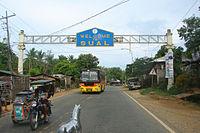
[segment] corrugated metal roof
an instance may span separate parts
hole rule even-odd
[[[11,75],[11,72],[10,71],[0,70],[0,73],[4,73],[10,75]]]
[[[0,85],[8,84],[6,83],[8,82],[1,81],[0,80]]]
[[[165,56],[158,58],[153,61],[154,62],[165,62]]]
[[[0,70],[0,73],[3,73],[8,75],[12,75],[12,73],[10,71]],[[13,74],[14,76],[25,77],[30,77],[28,75],[18,74]]]

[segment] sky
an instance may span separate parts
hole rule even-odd
[[[193,15],[200,17],[199,5],[200,7],[200,0],[153,0],[149,1],[145,0],[129,0],[129,1],[78,25],[58,33],[58,35],[76,35],[76,33],[96,27],[102,29],[113,32],[116,35],[166,35],[167,29],[171,29],[173,34],[173,44],[176,46],[180,46],[184,47],[184,41],[179,38],[177,31],[183,24],[182,20]],[[123,0],[0,0],[0,16],[5,16],[7,9],[8,15],[16,14],[16,16],[9,18],[9,27],[11,39],[11,46],[13,51],[18,55],[18,51],[17,47],[19,40],[19,36],[20,30],[24,30],[26,35],[48,35],[61,29],[77,23],[102,11],[122,1]],[[27,44],[25,53],[32,48],[45,52],[50,51],[54,54],[54,58],[58,58],[59,55],[63,55],[67,56],[72,55],[76,58],[81,54],[86,54],[90,53],[97,57],[100,62],[99,66],[110,67],[119,67],[124,70],[127,64],[132,63],[131,55],[128,49],[130,45],[126,44],[114,44],[114,47],[103,47],[88,48],[78,47],[74,44],[58,45],[52,44],[48,45],[44,45]],[[144,57],[154,57],[156,53],[162,45],[158,44],[131,44],[131,50],[133,55],[133,59]],[[6,37],[5,24],[2,19],[0,22],[0,41],[2,42],[3,38]]]

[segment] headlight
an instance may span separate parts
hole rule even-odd
[[[33,106],[31,107],[35,107],[37,103],[35,102],[37,101],[32,101],[31,105]]]

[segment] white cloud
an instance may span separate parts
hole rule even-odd
[[[131,0],[124,4],[106,12],[92,19],[77,26],[59,34],[76,34],[77,32],[96,27],[114,32],[115,35],[120,34],[122,35],[127,34],[166,34],[167,29],[172,29],[182,18],[194,2],[195,0],[156,0],[146,1],[148,0],[141,0],[139,1]],[[81,21],[121,1],[119,0],[103,0],[99,1],[91,0],[24,0],[2,0],[0,3],[4,4],[7,7],[14,12],[30,26],[28,26],[15,17],[10,20],[11,27],[15,27],[19,32],[13,32],[15,38],[12,38],[11,42],[17,42],[16,37],[20,31],[20,29],[24,29],[26,34],[48,34]],[[129,46],[125,44],[117,44],[112,48],[76,48],[75,45],[32,45],[26,46],[28,50],[33,47],[37,49],[41,49],[45,51],[50,50],[54,53],[56,58],[59,54],[68,55],[73,54],[76,58],[81,53],[88,53],[90,52],[95,55],[100,59],[100,65],[107,66],[118,66],[125,68],[126,64],[131,63],[131,57],[128,51],[122,51],[121,48],[129,48]],[[154,56],[160,45],[137,45],[133,45],[132,48],[134,58],[145,56]],[[178,36],[176,29],[173,33],[173,43],[179,45],[183,43]],[[199,7],[199,1],[186,17],[190,17],[193,13],[199,16],[198,5]],[[3,16],[6,9],[0,7],[0,15]],[[17,51],[16,45],[13,51]],[[179,24],[177,28],[178,28],[183,24]],[[38,33],[33,30],[36,29]],[[3,32],[1,36],[5,35]]]

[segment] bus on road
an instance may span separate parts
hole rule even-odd
[[[81,70],[80,85],[79,83],[80,87],[80,90],[82,93],[87,92],[103,92],[105,89],[105,73],[99,69],[83,69]]]

